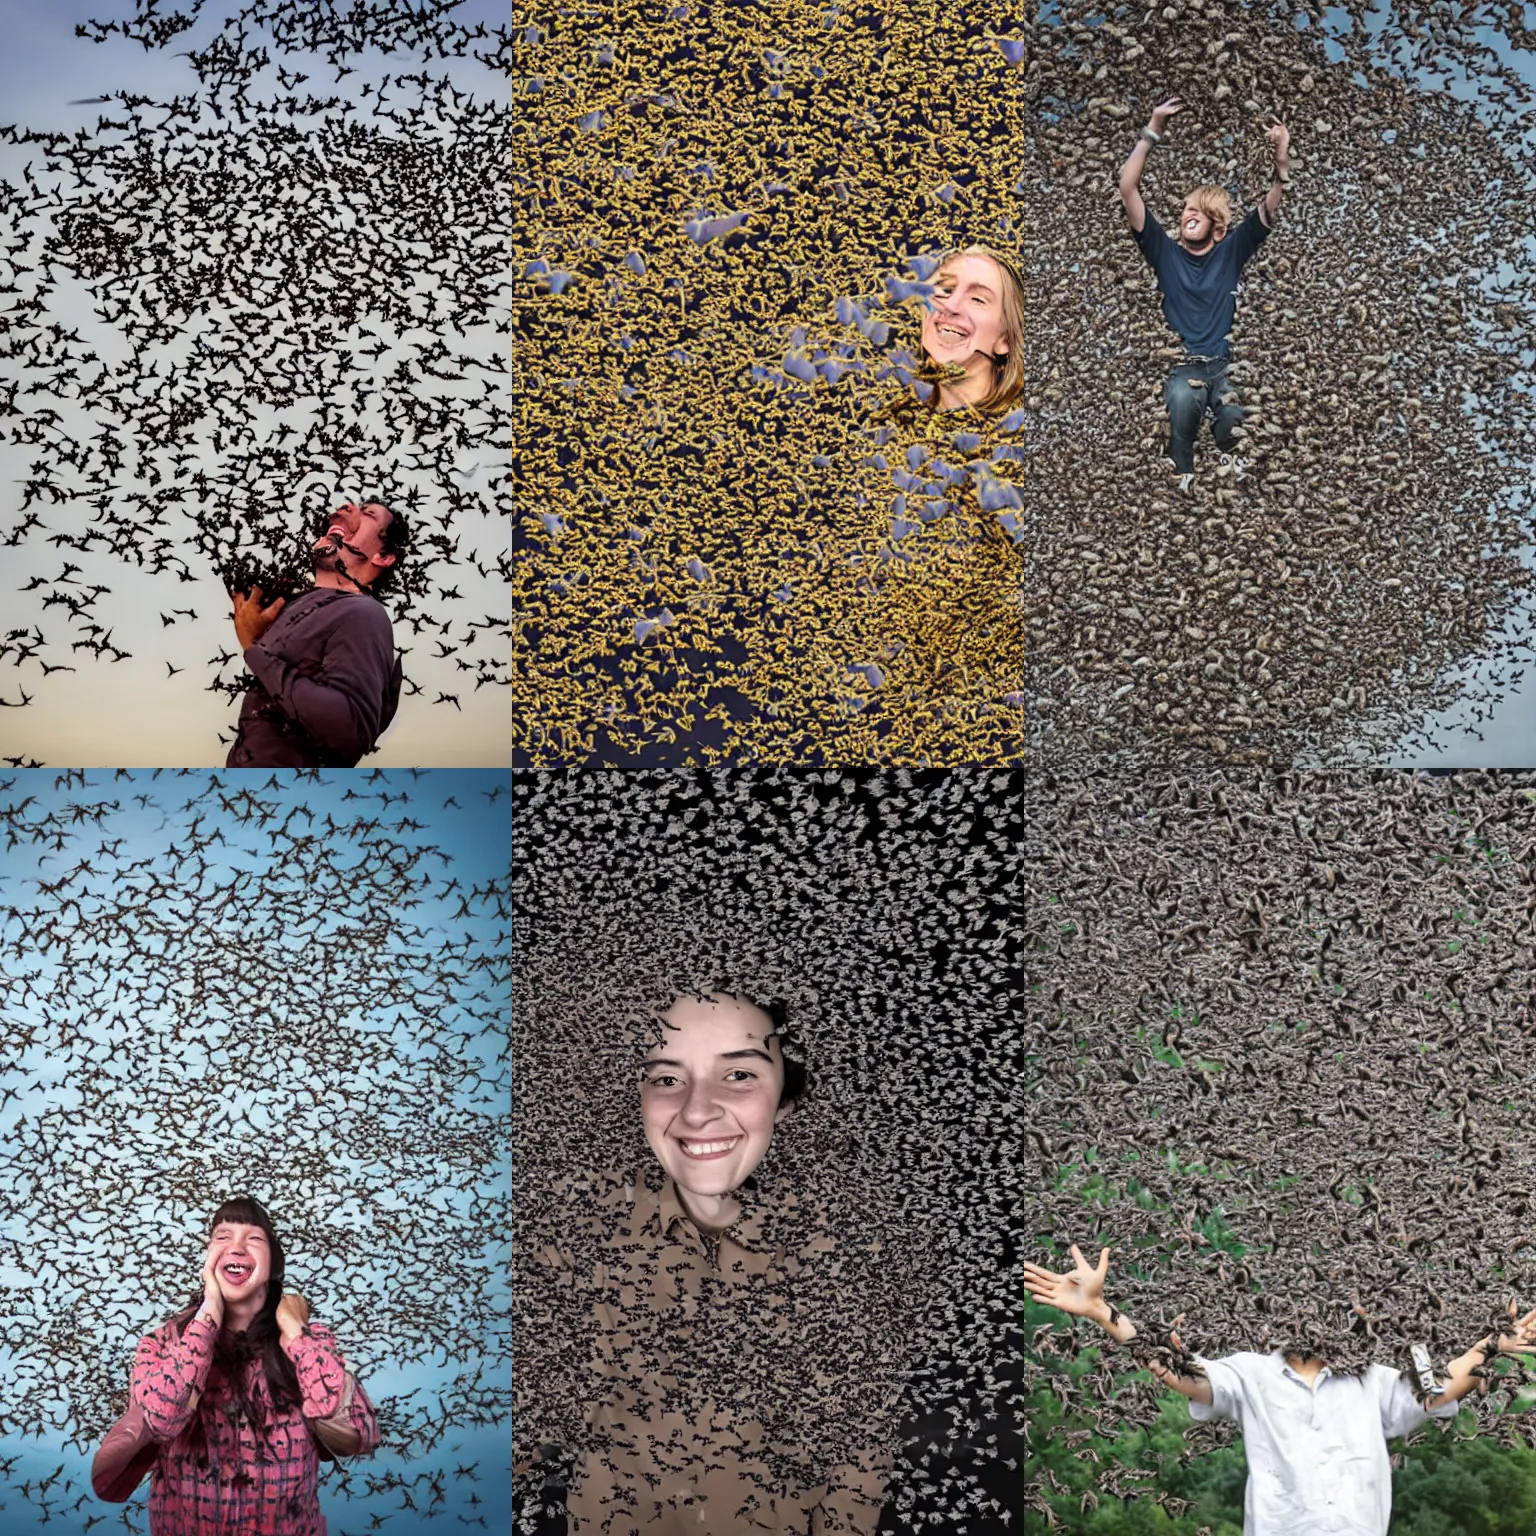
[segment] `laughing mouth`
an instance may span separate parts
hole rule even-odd
[[[947,342],[956,343],[966,340],[966,336],[955,328],[943,325],[935,325],[936,334]]]
[[[707,1141],[678,1141],[686,1156],[703,1157],[720,1155],[733,1149],[743,1137],[737,1136],[729,1138]]]
[[[248,1264],[232,1263],[223,1266],[222,1273],[235,1285],[243,1285],[251,1276],[253,1272],[253,1266]]]

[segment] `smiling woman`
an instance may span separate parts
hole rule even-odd
[[[930,404],[945,411],[971,407],[988,416],[1006,411],[1019,399],[1024,383],[1023,319],[1024,315],[1022,284],[1009,259],[990,247],[975,245],[947,254],[936,271],[933,292],[923,317],[922,344],[930,364],[939,372]]]
[[[666,1033],[642,1066],[642,1110],[647,1141],[676,1188],[682,1205],[699,1228],[724,1233],[741,1215],[741,1204],[730,1196],[760,1164],[772,1140],[774,1128],[786,1118],[794,1104],[784,1098],[785,1068],[781,1043],[768,1010],[741,998],[720,994],[701,999],[681,997],[660,1019]]]
[[[607,1536],[733,1536],[738,1531],[872,1533],[878,1524],[890,1465],[889,1454],[872,1445],[854,1449],[834,1467],[812,1470],[805,1449],[768,1430],[755,1383],[743,1382],[732,1407],[714,1398],[702,1414],[670,1385],[695,1375],[714,1335],[739,1358],[742,1322],[778,1338],[783,1353],[802,1362],[805,1400],[846,1390],[828,1374],[829,1352],[808,1347],[792,1318],[809,1311],[808,1300],[858,1263],[850,1246],[792,1188],[762,1186],[756,1176],[774,1137],[806,1089],[805,1067],[785,1054],[785,1007],[726,992],[679,996],[657,1019],[659,1037],[641,1062],[640,1109],[646,1140],[662,1168],[662,1179],[598,1175],[617,1219],[602,1236],[604,1259],[590,1274],[569,1249],[551,1245],[536,1257],[545,1274],[594,1293],[594,1373],[601,1397],[588,1408],[593,1437],[572,1481],[567,1506],[570,1536],[601,1531]],[[694,1323],[679,1329],[678,1309]]]
[[[93,1485],[101,1497],[122,1503],[151,1467],[150,1536],[196,1536],[214,1530],[240,1531],[245,1536],[325,1536],[318,1498],[319,1457],[372,1451],[380,1438],[372,1404],[346,1367],[330,1329],[309,1322],[310,1308],[301,1296],[283,1293],[283,1248],[265,1208],[244,1196],[224,1202],[216,1213],[202,1271],[202,1293],[182,1312],[140,1341],[134,1363],[129,1413],[110,1432],[92,1470]]]

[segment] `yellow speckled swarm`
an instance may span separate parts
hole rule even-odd
[[[520,413],[513,712],[520,760],[537,766],[603,757],[656,764],[737,756],[774,761],[929,763],[1017,760],[1023,752],[1023,546],[1008,519],[1012,421],[921,409],[893,421],[890,407],[913,399],[924,257],[978,241],[1017,252],[1023,78],[984,19],[958,21],[947,8],[716,4],[535,8],[522,15],[513,107],[522,137],[513,171],[521,227],[515,391]]]

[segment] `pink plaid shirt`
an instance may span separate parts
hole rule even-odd
[[[341,1404],[346,1369],[332,1332],[321,1325],[309,1325],[300,1337],[283,1345],[295,1368],[303,1397],[301,1408],[273,1411],[260,1359],[244,1364],[246,1399],[260,1402],[266,1414],[265,1445],[237,1415],[238,1397],[212,1355],[219,1330],[208,1317],[197,1316],[179,1340],[170,1321],[139,1341],[132,1377],[131,1397],[141,1408],[161,1451],[152,1476],[149,1505],[152,1536],[325,1536],[326,1524],[318,1506],[318,1455],[305,1419],[329,1417]],[[358,1384],[350,1413],[365,1453],[378,1445],[378,1429],[373,1407]],[[206,1465],[199,1465],[193,1418],[200,1413],[206,1433]]]

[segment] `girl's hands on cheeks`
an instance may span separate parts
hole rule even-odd
[[[215,1326],[222,1326],[224,1311],[224,1299],[220,1289],[215,1267],[213,1250],[210,1245],[202,1271],[204,1295],[201,1311],[210,1316]]]
[[[283,1295],[278,1304],[276,1315],[282,1338],[287,1341],[299,1337],[311,1314],[310,1306],[301,1295],[289,1292]]]

